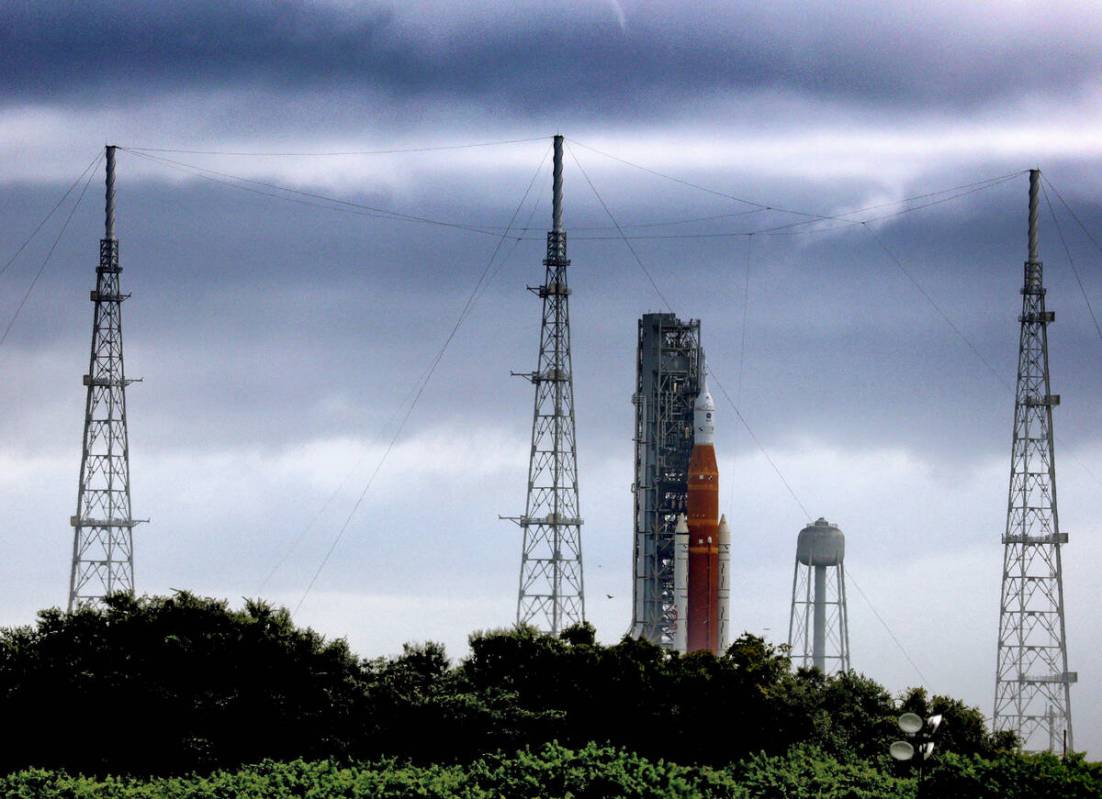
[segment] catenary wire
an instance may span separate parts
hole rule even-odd
[[[443,357],[479,296],[479,292],[505,242],[509,237],[509,230],[519,215],[542,169],[546,154],[535,172],[512,216],[506,230],[500,237],[484,269],[451,330],[433,359],[409,406],[402,417],[395,431],[375,468],[341,526],[295,607],[295,614],[299,611],[337,547],[375,480],[403,432],[405,427]]]
[[[810,515],[800,499],[760,441],[712,369],[708,369],[708,373],[719,388],[731,406],[740,422],[747,430],[758,447],[789,492],[793,499],[803,512],[806,518],[810,520]],[[669,311],[673,312],[672,306],[658,286],[652,275],[625,235],[622,240],[659,298]],[[622,228],[591,180],[572,149],[568,145],[567,149],[594,195],[616,228],[622,232]]]
[[[567,149],[589,187],[619,234],[618,238],[622,240],[659,298],[667,308],[673,310],[671,305],[659,287],[653,276],[645,265],[606,203],[596,188],[578,159],[572,148],[568,144]]]
[[[584,144],[576,139],[570,139],[574,144],[610,159],[669,181],[713,195],[756,207],[762,210],[777,211],[805,217],[809,219],[795,224],[809,224],[816,221],[831,220],[842,221],[857,225],[862,220],[855,220],[839,215],[822,214],[788,208],[756,201],[704,186],[619,157]],[[850,212],[849,216],[878,208],[933,196],[959,189],[972,187],[989,181],[975,183],[892,202],[876,205]],[[1009,174],[987,180],[998,180],[1019,176],[1026,170],[1019,170]]]
[[[336,499],[344,490],[355,474],[362,466],[367,457],[366,451],[345,475],[338,486],[327,498],[320,508],[311,518],[307,524],[295,537],[285,550],[283,555],[264,578],[257,591],[258,595],[262,594],[272,579],[278,572]],[[398,421],[398,413],[409,404],[416,393],[419,385],[429,377],[434,366],[431,362],[415,380],[399,405],[392,420],[387,426],[390,427]],[[512,248],[505,258],[499,260],[497,267],[481,285],[482,294],[515,252],[519,242],[514,238]],[[538,197],[526,223],[530,223],[539,205]],[[550,148],[545,151],[540,168],[545,164]],[[464,310],[470,311],[474,305],[467,305]],[[481,294],[474,299],[476,303],[481,296]],[[529,193],[533,185],[529,185]]]
[[[1089,230],[1079,217],[1065,200],[1054,184],[1042,173],[1041,179],[1054,194],[1086,236],[1098,251],[1102,254],[1102,246]]]
[[[85,168],[72,183],[53,207],[38,224],[24,242],[19,246],[15,252],[0,269],[0,277],[5,273],[53,215],[60,207],[89,171],[104,157],[100,152]]]
[[[573,236],[574,240],[610,240],[695,239],[726,238],[754,235],[789,235],[827,232],[872,221],[878,221],[936,205],[997,185],[1023,173],[1020,171],[972,183],[869,206],[849,212],[847,217],[790,211],[809,218],[794,222],[745,231],[624,235],[625,229],[667,226],[742,216],[769,211],[786,210],[758,203],[753,210],[730,214],[632,224],[621,224],[615,235],[603,236],[591,235]],[[131,153],[177,170],[187,172],[210,181],[258,195],[330,210],[348,211],[373,218],[388,219],[447,227],[494,237],[501,235],[501,229],[492,226],[467,224],[398,212],[284,186],[273,182],[257,180],[157,156],[136,149],[119,147]],[[853,215],[937,196],[952,192],[962,193],[866,220],[852,219]],[[733,199],[737,198],[672,177],[655,173],[706,192]],[[796,230],[821,221],[834,221],[842,224],[811,230]],[[574,230],[594,230],[611,229],[605,226],[580,227]],[[253,187],[260,187],[291,195],[276,194]],[[532,229],[527,227],[513,231],[523,233]],[[522,237],[531,241],[538,237]]]
[[[0,348],[4,345],[15,323],[30,297],[34,289],[45,270],[58,244],[66,231],[90,184],[95,175],[94,168],[102,156],[101,154],[86,171],[91,170],[75,202],[69,212],[57,236],[54,240],[32,280],[0,337]]]
[[[390,220],[425,224],[463,230],[493,237],[501,236],[501,232],[475,226],[393,211],[316,193],[285,187],[275,183],[252,179],[127,149],[126,151],[143,158],[161,163],[176,169],[191,172],[206,179],[245,191],[287,201],[335,210],[350,209],[369,212],[363,215]],[[258,186],[295,196],[288,197],[256,189],[250,186]],[[336,208],[312,202],[304,202],[300,198],[318,200],[342,207]]]
[[[178,149],[127,145],[127,150],[154,153],[187,154],[245,157],[321,157],[383,155],[411,153],[419,153],[480,148],[541,141],[546,141],[550,136],[535,137],[461,144],[420,146],[416,147],[350,151],[335,151],[331,152],[319,151],[283,152],[202,150],[198,149]]]
[[[1102,330],[1075,262],[1052,203],[1047,190],[1042,181],[1041,188],[1055,228],[1084,301],[1097,334],[1102,340]]]
[[[960,339],[964,342],[976,357],[1000,383],[1010,391],[1014,390],[1012,386],[981,352],[971,340],[942,308],[932,296],[912,274],[907,268],[900,257],[890,249],[880,236],[864,222],[863,227],[916,290],[922,295],[927,302]]]
[[[1016,393],[1015,389],[980,351],[977,347],[908,270],[900,257],[887,246],[876,232],[866,225],[865,229],[872,235],[881,248],[942,319],[966,345],[995,378],[1012,396]],[[1054,441],[1060,444],[1067,454],[1095,483],[1102,486],[1102,480],[1072,450],[1064,448],[1064,442],[1054,434]]]
[[[836,231],[868,223],[886,220],[955,200],[1005,183],[1021,175],[1024,171],[985,180],[975,184],[956,187],[921,196],[927,197],[954,191],[958,193],[916,206],[911,206],[892,213],[864,219],[854,219],[842,217],[824,217],[793,222],[746,231],[733,231],[630,235],[623,237],[632,240],[722,239],[753,236],[808,235]],[[623,240],[620,235],[590,235],[572,237],[576,241]],[[874,208],[911,202],[918,198],[906,198],[895,202],[856,210],[850,214],[858,214]],[[835,221],[837,225],[808,229],[800,229],[821,221]],[[630,227],[624,224],[622,228]]]
[[[735,405],[741,405],[742,393],[745,369],[745,359],[749,309],[750,273],[751,273],[753,237],[749,236],[746,240],[743,289],[743,304],[739,347],[737,379],[735,393]],[[737,482],[732,479],[728,505],[728,512],[733,514]],[[733,431],[732,444],[732,449],[737,450],[737,428]]]
[[[889,636],[919,677],[925,687],[929,688],[929,682],[922,671],[892,630],[853,575],[852,569],[847,567],[846,574],[847,582],[852,583]]]

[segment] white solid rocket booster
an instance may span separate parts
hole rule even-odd
[[[688,610],[689,537],[689,530],[686,516],[682,514],[678,516],[674,539],[674,599],[676,616],[674,630],[673,649],[680,653],[685,653],[687,648]]]

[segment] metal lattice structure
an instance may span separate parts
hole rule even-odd
[[[1006,531],[1002,539],[1004,547],[993,729],[1017,732],[1025,750],[1056,750],[1064,744],[1073,748],[1070,687],[1078,675],[1068,671],[1060,546],[1068,542],[1068,535],[1060,531],[1057,508],[1053,430],[1053,408],[1059,404],[1059,396],[1051,393],[1047,336],[1047,328],[1056,316],[1046,309],[1042,262],[1038,258],[1038,235],[1037,231],[1039,171],[1030,171],[1028,258],[1025,264],[1018,368]]]
[[[799,537],[794,572],[788,643],[793,664],[798,667],[814,667],[825,673],[847,672],[851,667],[844,562],[844,536],[836,526],[821,518],[802,530]]]
[[[673,647],[677,625],[686,621],[677,619],[674,591],[674,537],[678,516],[687,510],[687,470],[693,446],[693,410],[704,362],[699,320],[681,321],[672,313],[643,314],[638,326],[637,377],[633,402],[635,406],[635,453],[633,562],[634,566],[632,635],[650,641],[668,649]]]
[[[529,289],[543,300],[538,366],[533,373],[515,373],[533,382],[535,394],[525,515],[513,518],[524,531],[516,621],[556,634],[568,626],[585,621],[585,611],[579,501],[569,311],[567,236],[562,224],[562,136],[554,136],[553,229],[548,233],[544,283]]]
[[[82,452],[76,514],[69,520],[75,531],[68,603],[69,611],[94,603],[115,592],[133,593],[134,587],[132,531],[137,522],[132,518],[125,388],[129,383],[124,372],[121,305],[130,296],[120,293],[119,243],[114,234],[115,146],[106,148],[106,189],[105,236],[100,243],[100,257],[95,290],[90,293],[94,311],[89,372],[82,378],[87,390]]]

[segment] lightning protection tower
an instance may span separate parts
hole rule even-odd
[[[800,531],[797,545],[788,641],[793,663],[801,667],[813,666],[823,673],[845,671],[851,669],[844,570],[845,540],[841,529],[820,518]]]
[[[638,323],[637,374],[633,403],[635,407],[635,453],[633,566],[634,570],[632,636],[646,639],[666,649],[674,648],[677,627],[687,622],[677,618],[674,581],[675,557],[675,532],[679,515],[687,513],[687,470],[693,447],[693,408],[699,389],[704,362],[699,319],[683,322],[672,313],[643,314]]]
[[[524,531],[517,612],[517,623],[532,624],[555,635],[568,626],[585,620],[581,531],[582,521],[579,510],[574,403],[570,336],[567,237],[562,224],[563,136],[554,136],[553,199],[553,226],[547,237],[544,284],[528,289],[542,299],[542,319],[537,370],[529,373],[513,373],[532,381],[535,391],[526,510],[522,517],[511,517]]]
[[[95,288],[90,295],[94,308],[89,372],[82,377],[86,390],[83,443],[76,513],[70,520],[74,535],[68,606],[69,611],[94,603],[115,592],[132,593],[134,589],[132,529],[137,523],[132,519],[125,387],[130,383],[124,374],[121,303],[130,296],[120,292],[119,244],[114,229],[115,171],[115,146],[106,149],[106,189],[105,236],[100,242],[100,257]]]
[[[1002,542],[1004,547],[993,729],[1014,731],[1026,750],[1056,750],[1066,741],[1068,749],[1073,748],[1070,685],[1078,680],[1076,672],[1068,672],[1060,545],[1068,543],[1068,534],[1060,531],[1057,508],[1053,431],[1053,408],[1059,404],[1059,396],[1051,393],[1046,327],[1054,321],[1054,312],[1046,310],[1042,263],[1038,258],[1038,210],[1039,170],[1030,170],[1028,259],[1025,263],[1018,366],[1007,520]]]

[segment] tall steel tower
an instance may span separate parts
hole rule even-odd
[[[1007,520],[1005,533],[993,728],[1017,732],[1025,749],[1053,751],[1065,743],[1070,750],[1073,745],[1069,686],[1077,680],[1077,673],[1068,671],[1060,546],[1069,542],[1067,533],[1060,532],[1057,509],[1052,413],[1060,397],[1051,393],[1046,326],[1054,321],[1054,312],[1045,310],[1042,261],[1038,260],[1038,208],[1039,170],[1030,170],[1028,259],[1025,263],[1019,354]]]
[[[825,673],[851,669],[844,567],[845,539],[841,529],[821,518],[801,530],[798,538],[788,639],[792,661],[796,666],[812,666]]]
[[[90,293],[94,311],[89,372],[82,379],[87,389],[82,454],[76,513],[70,520],[74,533],[73,553],[68,604],[69,611],[96,602],[111,593],[134,591],[132,531],[137,522],[132,519],[125,389],[130,382],[124,376],[121,303],[130,296],[120,292],[119,244],[114,232],[115,146],[106,149],[106,191],[105,236],[100,242],[100,257],[95,290]]]
[[[633,572],[634,570],[632,636],[648,640],[667,649],[677,649],[677,631],[688,621],[678,617],[675,595],[675,537],[679,517],[687,511],[687,472],[693,445],[693,410],[705,364],[699,320],[680,321],[673,313],[645,313],[638,322],[637,375],[633,403],[635,407],[635,451]]]
[[[553,201],[553,228],[548,234],[544,284],[528,289],[542,299],[542,320],[537,370],[530,373],[512,373],[529,379],[535,385],[535,395],[526,510],[522,517],[511,517],[524,530],[517,613],[517,623],[532,624],[555,635],[566,627],[585,620],[580,512],[578,494],[575,423],[569,317],[567,269],[567,236],[562,224],[562,135],[554,136]]]

